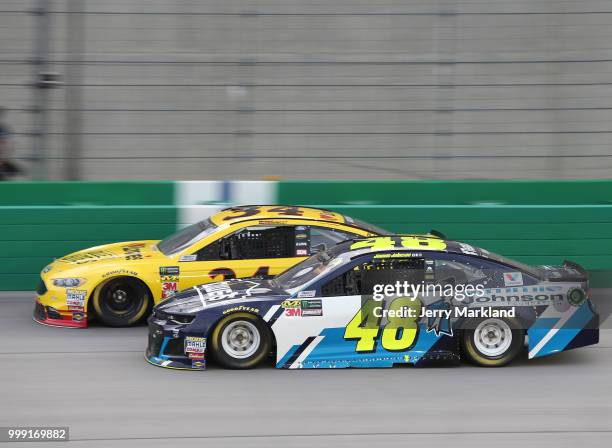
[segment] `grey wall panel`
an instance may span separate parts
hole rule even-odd
[[[73,81],[82,88],[80,165],[84,178],[203,179],[256,179],[266,176],[330,178],[459,178],[610,177],[612,173],[612,11],[609,1],[593,0],[438,0],[341,0],[330,2],[319,0],[175,0],[90,0],[86,2],[84,55],[69,54],[70,39],[76,39],[67,0],[53,0],[51,69],[64,76],[75,57],[82,58],[83,79]],[[9,108],[9,123],[15,134],[14,155],[28,166],[32,148],[32,65],[36,20],[28,12],[37,2],[6,0],[0,6],[0,105]],[[67,99],[76,86],[70,85],[50,93],[49,175],[54,179],[64,176],[69,113]]]

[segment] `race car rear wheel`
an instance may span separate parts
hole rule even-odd
[[[232,369],[248,369],[257,366],[270,352],[272,344],[272,338],[269,329],[263,321],[254,315],[246,313],[235,313],[227,316],[218,323],[212,334],[212,355],[222,366]]]
[[[147,287],[140,280],[124,277],[112,279],[98,287],[94,293],[93,298],[93,305],[98,319],[107,325],[115,327],[123,327],[135,325],[141,321],[145,316],[151,304],[151,295]]]
[[[469,360],[478,365],[489,367],[496,367],[505,365],[511,361],[520,353],[524,340],[524,333],[520,328],[520,324],[515,319],[505,318],[487,318],[483,319],[472,319],[463,327],[465,328],[462,339],[462,344],[463,352]]]

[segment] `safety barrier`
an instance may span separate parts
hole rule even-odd
[[[84,248],[109,242],[162,238],[178,228],[208,216],[228,204],[271,203],[309,205],[332,209],[399,233],[421,233],[436,229],[452,239],[458,239],[533,264],[559,264],[565,259],[576,261],[590,270],[594,287],[612,284],[612,181],[327,181],[233,182],[202,181],[198,182],[21,182],[0,184],[0,290],[32,290],[37,283],[40,270],[53,258]]]

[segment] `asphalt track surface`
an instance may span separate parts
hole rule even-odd
[[[85,330],[44,327],[31,320],[33,304],[31,293],[1,293],[0,306],[0,426],[70,426],[71,446],[94,447],[167,447],[171,445],[209,447],[398,447],[417,446],[571,447],[612,446],[612,330],[603,330],[600,344],[528,362],[525,358],[506,368],[488,369],[463,365],[455,367],[285,371],[266,366],[252,371],[228,371],[213,367],[204,372],[174,371],[151,366],[143,358],[147,327],[116,329],[95,326]],[[65,442],[38,442],[16,446],[66,446]]]

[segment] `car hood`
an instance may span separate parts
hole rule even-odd
[[[258,278],[251,278],[203,284],[180,292],[158,304],[155,309],[168,313],[193,313],[213,307],[238,304],[243,304],[250,301],[271,300],[286,298],[290,295],[284,290],[279,288],[271,281]]]
[[[55,263],[58,265],[65,264],[73,266],[93,263],[110,262],[115,263],[120,261],[125,262],[143,260],[149,260],[155,258],[166,258],[156,247],[158,240],[144,240],[142,241],[134,241],[115,243],[97,246],[69,254],[58,259]]]

